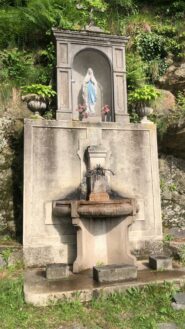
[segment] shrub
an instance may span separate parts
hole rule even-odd
[[[128,90],[133,90],[135,89],[145,82],[146,77],[145,74],[145,63],[143,63],[140,56],[136,54],[130,53],[128,54],[127,55],[127,82]]]
[[[146,61],[150,61],[157,58],[165,58],[167,54],[167,52],[165,46],[165,40],[162,36],[157,34],[153,32],[150,33],[144,32],[141,33],[136,36],[136,37],[135,41],[137,50],[142,58]]]
[[[30,85],[21,87],[22,93],[23,95],[30,94],[35,94],[43,97],[47,99],[49,99],[56,95],[56,93],[52,88],[51,86],[48,86],[40,84],[34,84]]]
[[[170,38],[174,37],[177,33],[177,28],[175,26],[169,25],[158,25],[154,27],[153,31],[158,34],[163,35],[167,37],[171,37]]]
[[[168,67],[168,65],[165,61],[165,59],[161,59],[157,58],[150,61],[145,62],[145,72],[147,77],[149,81],[149,82],[153,83],[154,82],[161,76],[165,73]]]
[[[142,87],[138,88],[131,92],[130,93],[128,98],[129,102],[135,109],[140,108],[141,108],[144,106],[149,106],[151,102],[152,101],[156,99],[160,94],[158,90],[153,86],[149,85],[143,85]]]

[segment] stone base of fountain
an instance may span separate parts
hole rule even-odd
[[[24,284],[24,291],[25,301],[36,306],[42,306],[51,305],[51,302],[71,300],[76,300],[77,297],[80,302],[87,302],[99,296],[106,296],[117,292],[121,293],[132,287],[142,288],[146,285],[153,284],[163,284],[163,282],[170,282],[178,286],[183,286],[185,282],[185,273],[184,269],[161,271],[152,271],[145,265],[138,262],[138,266],[137,279],[116,281],[112,282],[103,282],[101,283],[93,280],[92,270],[88,270],[77,274],[70,273],[69,277],[59,280],[47,280],[46,275],[45,268],[27,269],[25,273]]]

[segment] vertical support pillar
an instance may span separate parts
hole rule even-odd
[[[113,69],[114,89],[114,102],[115,116],[115,120],[116,122],[129,123],[129,118],[127,108],[127,94],[126,79],[126,75],[125,54],[125,47],[118,47],[114,46],[113,49]]]
[[[57,116],[57,120],[68,120],[72,119],[72,114],[71,93],[71,68],[69,62],[69,43],[57,40],[57,85],[58,105]]]

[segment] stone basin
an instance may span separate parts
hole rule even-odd
[[[135,216],[138,211],[138,207],[135,199],[128,199],[113,199],[98,201],[72,200],[61,200],[53,202],[53,216],[56,216],[62,220],[62,218],[67,217],[72,219],[72,224],[77,228],[77,257],[73,264],[73,272],[77,273],[83,270],[90,268],[100,263],[105,265],[120,264],[135,265],[136,261],[135,257],[130,252],[128,236],[128,231],[129,227],[134,221]]]
[[[71,217],[82,217],[87,218],[85,217],[94,218],[115,218],[130,215],[134,215],[138,211],[138,207],[134,199],[122,199],[118,200],[98,201],[86,201],[82,200],[76,201],[73,200],[69,201],[55,201],[53,204],[53,215],[60,216],[66,216],[71,215]],[[75,209],[75,215],[74,212],[74,207]]]

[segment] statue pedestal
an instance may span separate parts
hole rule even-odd
[[[93,123],[102,122],[102,120],[101,116],[95,115],[89,115],[88,117],[83,119],[83,122],[92,122]]]

